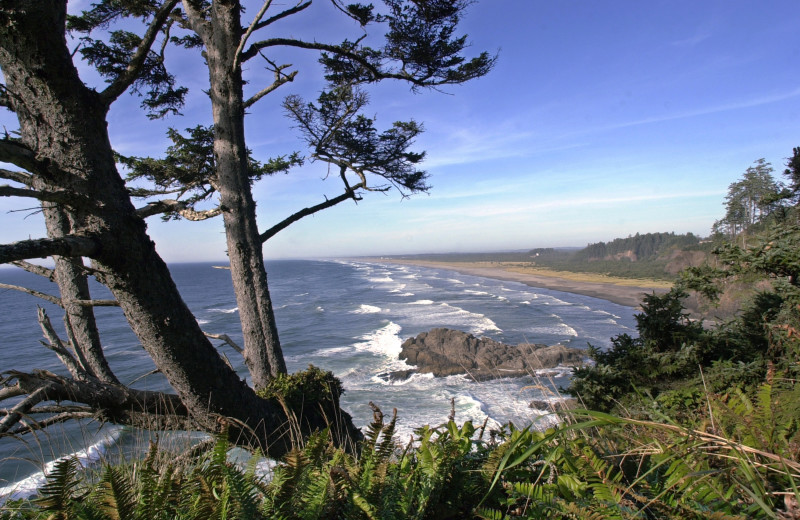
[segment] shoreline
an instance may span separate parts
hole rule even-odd
[[[521,272],[511,267],[500,265],[479,265],[472,263],[442,262],[435,261],[377,258],[362,259],[363,260],[402,265],[413,265],[451,270],[464,274],[506,281],[518,282],[534,287],[555,290],[603,299],[617,304],[635,308],[640,308],[642,296],[654,292],[659,295],[668,292],[666,288],[644,283],[640,285],[629,285],[633,283],[644,282],[640,280],[621,279],[616,283],[607,283],[576,280],[560,276],[547,271]]]

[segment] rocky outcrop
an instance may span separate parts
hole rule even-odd
[[[518,377],[532,374],[538,370],[555,367],[559,365],[576,365],[582,363],[586,354],[585,350],[567,347],[560,345],[549,346],[537,344],[506,345],[484,337],[479,338],[464,332],[442,328],[437,328],[408,339],[403,343],[400,358],[417,367],[416,372],[423,373],[431,373],[435,376],[446,376],[460,374],[467,374],[476,380],[484,380],[505,377]],[[407,377],[415,371],[405,371],[389,375],[394,379]]]

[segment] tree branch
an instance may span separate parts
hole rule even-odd
[[[17,182],[18,182],[27,186],[31,186],[32,182],[32,177],[30,174],[23,172],[4,169],[0,169],[0,178],[3,178]]]
[[[13,261],[12,264],[24,270],[29,272],[43,277],[48,279],[49,281],[54,282],[55,280],[55,271],[51,269],[24,261]]]
[[[334,206],[348,199],[360,200],[355,190],[366,188],[363,182],[354,186],[335,198],[329,199],[317,205],[305,208],[288,217],[279,223],[273,226],[259,236],[262,243],[267,241],[279,232],[286,228],[293,223],[305,217],[327,208]]]
[[[172,199],[168,199],[149,203],[145,206],[136,210],[138,215],[142,218],[147,218],[154,215],[172,212],[179,214],[182,217],[192,221],[200,221],[215,217],[221,214],[222,210],[218,207],[210,210],[197,211],[190,208],[184,202]]]
[[[92,257],[100,251],[100,242],[97,238],[88,236],[65,236],[67,237],[24,240],[10,244],[0,245],[0,264],[35,258],[44,258],[55,255],[70,257]]]
[[[313,1],[309,0],[305,2],[300,4],[299,4],[294,7],[281,12],[270,18],[256,25],[254,30],[259,30],[266,27],[275,22],[279,20],[297,13],[305,9],[311,5]]]
[[[190,0],[181,0],[183,8],[186,13],[187,21],[189,26],[205,43],[210,36],[209,24],[200,11],[193,6]]]
[[[63,205],[74,206],[82,201],[88,202],[87,198],[76,194],[63,191],[55,192],[40,191],[27,188],[18,188],[6,185],[0,185],[0,196],[9,197],[21,197],[34,198],[41,201],[50,202]]]
[[[5,433],[25,415],[28,413],[31,408],[40,402],[47,399],[46,395],[47,391],[45,386],[34,389],[29,395],[10,410],[6,410],[6,415],[0,421],[0,434]]]
[[[9,371],[10,379],[15,379],[17,384],[10,387],[16,392],[23,390],[28,396],[25,407],[16,406],[10,410],[5,410],[6,415],[0,422],[0,436],[10,435],[9,429],[21,420],[22,414],[36,413],[31,407],[43,401],[69,401],[83,404],[95,412],[95,417],[99,420],[146,428],[172,430],[190,430],[199,427],[189,416],[188,412],[176,395],[133,389],[121,385],[101,382],[95,379],[77,380],[61,376],[45,371],[36,371],[29,373]]]
[[[292,82],[296,76],[298,72],[294,71],[287,75],[280,74],[280,69],[275,71],[276,80],[272,84],[260,91],[244,102],[244,108],[247,109],[265,96],[274,91],[281,86],[289,82]],[[283,67],[287,67],[290,65],[285,65]]]
[[[225,334],[221,334],[209,333],[204,331],[204,335],[209,338],[222,340],[230,346],[240,354],[243,354],[244,349],[232,340],[229,336]]]
[[[97,418],[97,413],[90,411],[65,411],[39,421],[33,421],[29,424],[22,426],[1,434],[0,437],[5,436],[18,436],[37,431],[41,431],[50,426],[71,420]],[[41,411],[41,408],[31,409],[30,414],[43,413],[48,413]]]
[[[41,341],[41,343],[56,354],[75,379],[86,379],[89,375],[85,367],[77,361],[58,336],[53,328],[48,316],[43,308],[38,307],[37,310],[38,321],[44,335],[48,342]]]
[[[43,169],[32,150],[20,143],[9,139],[2,139],[0,142],[0,162],[5,162],[13,164],[29,172],[37,172]]]
[[[0,288],[14,290],[26,293],[31,295],[42,299],[58,306],[63,306],[60,298],[28,288],[20,286],[10,284],[0,283]]]
[[[145,63],[148,54],[159,32],[168,18],[172,10],[177,4],[179,0],[167,0],[155,14],[153,19],[125,71],[112,82],[100,95],[106,106],[110,106],[138,77]]]
[[[261,19],[269,8],[272,3],[272,0],[265,0],[261,8],[240,40],[240,42],[234,54],[234,60],[232,66],[232,70],[235,71],[240,62],[240,55],[247,41],[256,28]]]
[[[272,38],[252,44],[248,50],[242,53],[242,63],[257,55],[259,51],[265,48],[279,46],[294,47],[303,49],[325,51],[346,56],[353,59],[366,68],[372,74],[374,79],[387,78],[396,78],[403,79],[415,82],[415,79],[409,75],[399,75],[383,73],[367,60],[356,53],[346,50],[340,46],[315,42],[309,42],[288,38]]]

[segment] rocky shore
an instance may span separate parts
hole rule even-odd
[[[408,339],[401,346],[400,358],[418,368],[412,370],[393,372],[387,375],[393,379],[404,379],[415,373],[430,373],[437,377],[461,374],[466,374],[471,378],[478,381],[507,377],[519,377],[533,374],[539,370],[556,367],[560,365],[580,365],[586,357],[585,350],[558,345],[550,346],[538,344],[529,344],[507,345],[484,337],[478,338],[465,332],[443,328],[437,328]]]

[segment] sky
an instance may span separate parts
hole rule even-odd
[[[463,85],[413,93],[407,84],[387,81],[367,88],[372,103],[365,109],[381,130],[395,121],[413,118],[426,128],[412,149],[428,153],[422,166],[430,175],[431,192],[404,199],[399,193],[367,193],[359,204],[349,201],[291,225],[264,245],[267,259],[514,250],[576,246],[647,232],[709,233],[713,222],[723,216],[726,190],[759,157],[772,163],[778,179],[794,146],[800,146],[800,3],[795,1],[636,0],[479,0],[470,7],[460,26],[470,42],[467,56],[486,50],[499,56],[490,75]],[[139,110],[139,98],[125,95],[109,113],[109,132],[114,149],[125,155],[160,156],[168,145],[166,128],[182,129],[211,122],[206,73],[201,57],[191,51],[172,51],[167,66],[190,92],[183,116],[150,122]],[[298,133],[281,111],[280,102],[291,93],[313,101],[324,85],[314,54],[301,50],[267,56],[279,63],[293,63],[298,78],[255,104],[246,121],[248,145],[257,160],[295,152],[307,153]],[[323,163],[308,163],[301,168],[262,180],[253,187],[262,231],[298,210],[339,194],[342,189]],[[169,262],[220,261],[226,259],[222,220],[163,222],[152,216],[147,226],[160,254]],[[316,0],[309,12],[287,19],[277,34],[334,42],[360,37],[360,29],[333,11],[328,1]],[[0,243],[44,236],[44,225],[29,201],[0,200]],[[272,80],[256,59],[247,63],[248,93]],[[77,64],[85,82],[101,89],[103,82],[84,64]],[[2,114],[0,120],[9,130],[16,126],[12,116]],[[71,2],[73,13],[87,7],[89,2]],[[260,7],[252,2],[244,20]],[[275,1],[273,10],[293,4]]]

